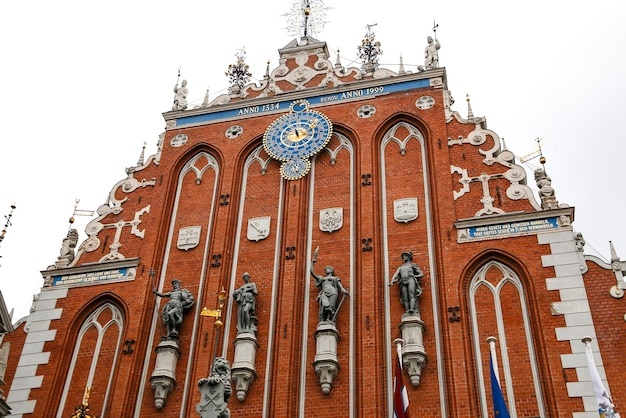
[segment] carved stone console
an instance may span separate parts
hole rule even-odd
[[[402,316],[400,327],[402,337],[404,344],[402,351],[402,361],[404,369],[410,377],[412,386],[417,387],[419,384],[422,370],[426,363],[427,359],[427,355],[424,348],[423,341],[424,322],[420,318],[418,314],[409,314],[407,313]]]
[[[257,339],[254,332],[239,332],[234,343],[235,349],[234,360],[232,364],[231,373],[232,379],[235,384],[237,399],[241,402],[245,400],[249,387],[253,382],[256,377],[255,361],[256,353],[258,346]]]
[[[331,391],[333,379],[337,375],[339,368],[339,364],[337,354],[337,350],[338,332],[334,324],[327,322],[320,322],[314,335],[316,340],[316,354],[314,360],[313,366],[319,378],[322,392],[327,395]]]
[[[155,393],[155,400],[154,404],[157,409],[162,409],[169,394],[176,386],[176,381],[175,372],[178,359],[181,355],[181,351],[176,340],[168,339],[163,339],[154,350],[157,352],[155,367],[150,379],[151,385]]]

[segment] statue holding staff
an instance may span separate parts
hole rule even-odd
[[[181,281],[173,278],[172,283],[173,289],[166,293],[161,293],[154,289],[153,292],[155,295],[169,299],[162,309],[162,319],[167,329],[167,334],[166,338],[178,339],[181,325],[182,327],[184,313],[194,305],[194,297],[187,289],[181,288]]]

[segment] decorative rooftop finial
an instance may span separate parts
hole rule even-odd
[[[555,196],[555,192],[551,185],[551,179],[543,168],[539,168],[535,170],[534,174],[537,186],[539,189],[539,194],[541,201],[541,206],[543,210],[554,209],[558,209],[558,202]]]
[[[613,245],[612,241],[609,241],[610,250],[611,256],[611,268],[614,273],[616,278],[617,284],[610,289],[611,296],[617,299],[624,297],[626,285],[624,285],[624,280],[623,265]]]
[[[209,87],[207,87],[204,99],[201,105],[201,107],[207,107],[209,103]]]
[[[403,62],[403,58],[401,54],[400,56],[400,60],[399,73],[401,75],[405,75],[406,73]]]
[[[231,85],[228,90],[231,95],[238,95],[246,84],[250,81],[251,74],[249,71],[249,66],[245,62],[246,54],[244,46],[240,49],[235,51],[236,63],[229,65],[228,70],[225,75],[229,77]]]
[[[144,165],[145,155],[146,142],[144,140],[144,142],[140,156],[137,163],[137,167],[140,167]]]
[[[188,92],[187,85],[187,80],[183,80],[179,88],[180,74],[180,67],[178,70],[178,76],[176,84],[173,90],[175,94],[174,102],[173,103],[172,110],[185,110],[188,104],[187,101],[187,96]]]
[[[342,68],[342,65],[340,59],[340,50],[341,49],[337,48],[337,57],[335,65],[335,68]]]
[[[474,115],[472,109],[470,101],[470,97],[469,94],[466,94],[466,98],[468,106],[468,120],[472,120],[474,119]]]
[[[11,210],[9,214],[5,216],[6,221],[4,227],[0,233],[0,244],[1,244],[5,237],[8,227],[12,225],[11,223],[11,219],[13,215],[13,212],[17,205],[13,204],[10,206]]]
[[[285,14],[287,17],[287,29],[290,36],[296,36],[300,35],[304,38],[311,36],[315,36],[323,30],[326,22],[326,9],[322,0],[295,0],[292,5],[291,11]]]
[[[366,33],[361,45],[358,46],[358,57],[363,61],[362,70],[366,73],[371,74],[379,67],[378,58],[382,54],[381,43],[375,40],[375,33],[370,29],[378,24],[368,24],[366,27]]]
[[[270,76],[270,61],[268,58],[267,62],[266,71],[264,77],[265,80],[269,80]]]

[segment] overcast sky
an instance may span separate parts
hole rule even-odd
[[[95,210],[106,201],[113,184],[126,177],[124,169],[136,164],[145,140],[147,156],[155,153],[157,140],[165,125],[161,113],[171,108],[178,69],[188,81],[190,106],[200,105],[208,87],[211,100],[228,89],[228,79],[224,74],[239,48],[246,47],[248,63],[254,79],[262,79],[268,58],[272,69],[277,66],[278,50],[291,41],[284,14],[292,8],[289,0],[262,2],[246,0],[218,5],[211,1],[136,1],[32,0],[0,3],[1,64],[0,216],[8,214],[13,203],[17,206],[0,252],[0,289],[15,321],[28,313],[33,294],[38,293],[43,283],[40,271],[56,261],[77,198],[81,210]],[[315,38],[327,42],[334,58],[339,47],[343,66],[361,66],[355,53],[368,24],[376,24],[373,30],[382,47],[381,67],[397,71],[401,54],[408,72],[423,64],[423,50],[435,20],[439,26],[437,36],[441,43],[440,65],[447,68],[448,85],[457,103],[452,108],[467,116],[466,93],[470,95],[474,115],[487,117],[488,127],[505,139],[508,148],[520,157],[537,150],[536,138],[543,138],[542,146],[558,201],[576,207],[574,229],[583,233],[587,243],[585,252],[610,258],[608,240],[612,240],[621,258],[626,260],[626,237],[624,233],[624,164],[626,141],[623,124],[626,90],[626,4],[623,0],[573,1],[414,1],[363,2],[326,0],[327,25]],[[89,217],[78,217],[75,224],[83,241]],[[536,159],[526,164],[530,186],[536,191],[531,171],[540,165]]]

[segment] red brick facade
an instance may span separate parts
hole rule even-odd
[[[124,259],[136,273],[121,280],[56,284],[57,271],[43,273],[52,280],[43,288],[32,315],[51,315],[39,354],[43,358],[34,369],[26,400],[13,395],[27,416],[70,416],[90,386],[89,404],[93,413],[111,417],[155,417],[196,416],[195,407],[200,400],[197,382],[208,375],[214,352],[233,362],[237,303],[231,299],[246,271],[258,288],[256,375],[242,403],[233,395],[227,403],[233,417],[390,417],[394,348],[404,311],[397,285],[387,285],[404,251],[411,251],[424,274],[420,316],[424,323],[423,344],[428,359],[416,388],[405,373],[412,417],[465,417],[492,416],[488,336],[498,336],[497,351],[503,393],[515,417],[569,417],[589,411],[582,396],[593,397],[587,378],[584,395],[576,395],[576,384],[584,381],[562,356],[580,359],[580,338],[563,336],[577,331],[554,304],[566,301],[550,283],[575,275],[559,271],[586,264],[572,233],[573,208],[542,210],[522,171],[481,119],[465,120],[450,110],[444,68],[419,73],[381,77],[370,74],[356,80],[348,71],[320,87],[327,74],[316,74],[298,91],[288,79],[276,79],[277,90],[248,89],[246,98],[232,96],[222,104],[165,114],[168,126],[157,153],[113,189],[112,200],[87,232],[92,237],[82,245],[65,275],[104,271]],[[270,159],[262,147],[263,133],[274,120],[287,112],[290,103],[303,97],[333,122],[333,138],[313,160],[311,173],[298,180],[282,180],[279,162]],[[573,299],[590,307],[591,323],[578,328],[581,333],[595,332],[613,399],[619,407],[626,401],[620,362],[626,346],[623,300],[611,297],[607,291],[615,284],[614,272],[590,262],[581,287],[587,294]],[[339,370],[328,395],[323,394],[313,364],[316,351],[315,333],[318,322],[317,291],[309,273],[312,254],[319,245],[317,275],[329,264],[350,292],[337,316]],[[153,288],[166,293],[175,277],[195,296],[195,306],[186,314],[180,334],[176,384],[159,411],[149,379],[155,367],[155,348],[165,332]],[[343,208],[343,226],[330,233],[319,229],[321,209]],[[417,218],[406,222],[394,219],[394,201],[417,197]],[[246,238],[249,218],[270,217],[270,233],[259,241]],[[177,248],[179,230],[191,226],[201,227],[197,247],[185,250]],[[202,308],[216,309],[222,288],[227,296],[222,317],[224,328],[217,332],[214,318],[199,315]],[[477,233],[484,227],[541,224],[537,231],[524,226],[491,235]],[[292,56],[305,47],[282,50],[289,71],[299,68]],[[20,351],[27,334],[18,331],[7,337]],[[432,108],[419,109],[415,101],[427,95],[435,99]],[[313,68],[322,47],[316,45],[304,68]],[[16,356],[7,373],[9,385],[16,385]],[[189,139],[181,146],[172,146],[172,138],[183,133]],[[239,136],[224,134],[234,124],[244,128]],[[375,107],[374,114],[358,116],[363,104]],[[323,102],[317,99],[332,96],[337,100]],[[263,111],[276,102],[280,109]]]

